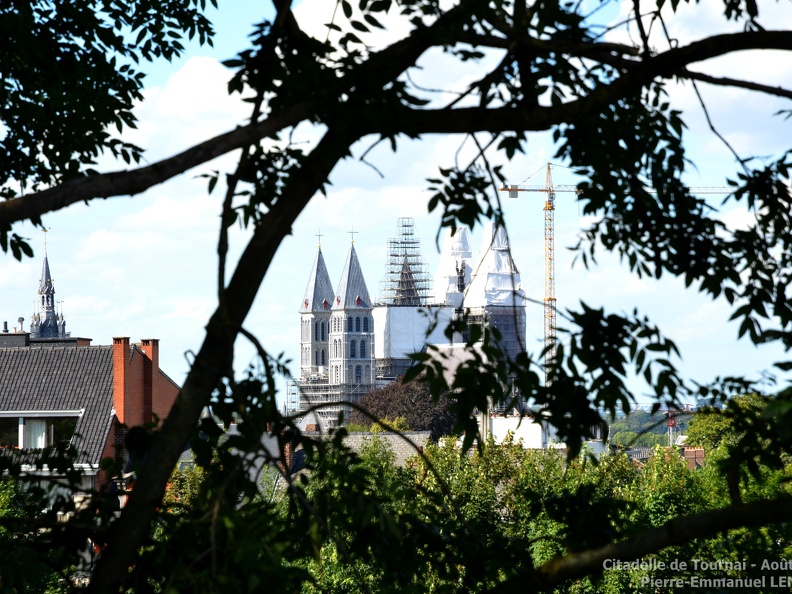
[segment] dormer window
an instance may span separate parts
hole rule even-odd
[[[48,413],[31,411],[27,417],[0,415],[0,448],[41,449],[62,442],[68,442],[73,436],[81,411],[52,411]]]
[[[358,306],[360,306],[362,302],[360,295],[357,295],[355,299],[355,304]]]
[[[327,300],[325,298],[322,303],[323,309],[328,309],[329,304]]]

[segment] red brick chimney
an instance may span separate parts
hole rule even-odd
[[[141,349],[146,356],[152,363],[152,368],[155,370],[159,369],[159,339],[141,339]]]
[[[127,369],[130,357],[130,348],[129,337],[113,337],[113,402],[118,420],[122,423],[126,423],[125,415],[126,411],[126,401],[128,384]]]
[[[143,379],[144,383],[143,402],[143,418],[144,422],[148,422],[152,421],[152,405],[155,376],[158,372],[159,368],[159,339],[141,339],[140,348],[145,357],[144,366],[144,375]]]

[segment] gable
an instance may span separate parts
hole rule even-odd
[[[50,412],[54,416],[79,414],[72,443],[82,454],[77,461],[98,464],[111,426],[113,405],[113,364],[112,347],[47,348],[24,348],[0,349],[0,414],[20,416],[41,417]]]

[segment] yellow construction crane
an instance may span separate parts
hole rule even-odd
[[[550,365],[556,357],[556,308],[555,285],[554,230],[555,192],[571,192],[577,194],[582,192],[574,185],[564,185],[554,186],[551,172],[552,164],[547,162],[545,186],[515,185],[503,186],[499,191],[507,191],[510,198],[517,198],[519,192],[542,192],[546,194],[546,199],[544,208],[545,216],[545,276],[544,313],[545,374],[545,385],[549,386],[551,382],[549,375]],[[724,187],[691,187],[687,190],[692,194],[727,194],[732,192],[734,188]],[[656,190],[648,189],[649,193],[656,193]]]
[[[551,362],[555,359],[556,351],[556,311],[555,278],[554,235],[554,204],[556,192],[566,192],[581,193],[575,185],[564,185],[554,186],[551,172],[552,164],[548,163],[546,169],[545,186],[510,185],[502,187],[500,191],[508,191],[510,198],[517,198],[519,192],[542,192],[546,194],[544,210],[545,214],[545,292],[543,301],[544,305],[544,333],[545,355],[545,386],[550,384],[549,370]]]

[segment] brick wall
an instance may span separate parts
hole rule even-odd
[[[159,339],[142,339],[140,347],[145,356],[149,359],[151,371],[151,396],[149,412],[157,417],[161,422],[168,414],[180,389],[159,369]]]
[[[152,422],[155,414],[160,422],[166,417],[180,389],[159,370],[159,339],[143,339],[139,345],[131,344],[129,337],[113,337],[113,398],[117,422],[113,422],[108,439],[101,458],[121,456],[125,458],[124,445],[125,431],[119,424],[132,427]],[[97,479],[97,486],[101,487],[107,484],[107,477],[101,471]]]
[[[178,393],[178,388],[159,370],[159,339],[143,339],[139,345],[130,345],[128,337],[118,337],[113,339],[114,353],[114,404],[119,421],[130,427],[151,422],[155,415],[161,421],[166,417]]]

